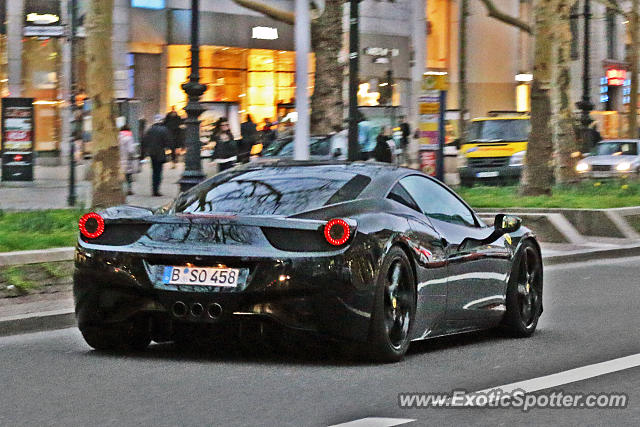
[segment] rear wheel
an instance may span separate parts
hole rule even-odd
[[[409,261],[404,251],[397,247],[393,247],[383,261],[377,281],[374,308],[372,315],[369,339],[367,346],[367,354],[374,360],[385,362],[395,362],[401,360],[409,347],[410,337],[416,310],[416,292],[414,275]]]
[[[99,326],[80,326],[79,328],[87,344],[96,350],[103,351],[141,351],[147,348],[151,341],[148,318],[139,318],[130,322],[107,326],[103,325]]]
[[[536,329],[539,318],[542,312],[542,265],[539,252],[531,242],[525,242],[520,251],[511,276],[506,299],[507,311],[505,315],[504,324],[513,335],[520,337],[527,337],[532,335]]]

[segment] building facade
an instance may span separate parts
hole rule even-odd
[[[213,113],[203,119],[211,120],[223,113],[238,117],[250,113],[257,122],[282,118],[295,109],[295,47],[292,27],[241,7],[230,0],[200,0],[201,81],[208,86],[202,100]],[[359,105],[370,107],[394,107],[380,110],[384,114],[416,116],[416,84],[424,71],[447,72],[451,83],[447,101],[447,109],[459,109],[458,79],[460,14],[460,0],[365,0],[360,3],[360,72]],[[68,101],[71,88],[70,73],[73,65],[79,93],[86,88],[83,36],[88,0],[77,0],[79,39],[73,56],[68,43],[71,0],[0,0],[0,95],[34,97],[36,106],[35,149],[43,156],[65,156],[67,145],[62,142],[68,131]],[[139,101],[137,115],[149,123],[155,114],[167,112],[174,105],[179,111],[186,103],[186,96],[180,87],[189,75],[190,0],[114,0],[113,33],[114,86],[116,99]],[[469,2],[469,14],[466,20],[467,109],[471,118],[496,110],[526,110],[528,106],[526,83],[516,81],[516,75],[532,73],[532,38],[518,30],[488,17],[482,2]],[[620,114],[628,103],[629,89],[628,64],[625,60],[629,45],[624,19],[592,1],[590,96],[597,110],[610,111],[599,115],[607,129],[622,129]],[[580,2],[574,8],[570,23],[574,42],[572,48],[572,98],[577,102],[581,96],[583,21]],[[507,14],[531,21],[530,2],[514,0],[495,0],[495,4]],[[348,3],[344,5],[345,42],[342,58],[346,65],[348,54]],[[293,11],[293,0],[269,0],[270,5]],[[312,68],[309,91],[313,91],[313,72]]]

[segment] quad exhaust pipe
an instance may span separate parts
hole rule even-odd
[[[176,301],[173,305],[171,310],[173,315],[179,318],[184,317],[188,314],[190,314],[194,317],[201,317],[205,311],[204,306],[200,303],[193,303],[190,308],[185,303],[181,301]],[[217,303],[212,303],[207,306],[206,311],[207,315],[212,319],[216,319],[221,316],[223,311],[221,305]]]
[[[187,307],[185,303],[181,301],[178,301],[173,304],[172,308],[172,312],[174,316],[179,317],[184,317],[187,313]]]
[[[207,314],[208,314],[210,318],[215,319],[219,317],[222,313],[222,307],[217,303],[211,303],[207,308]]]

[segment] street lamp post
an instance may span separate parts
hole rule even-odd
[[[589,60],[590,46],[590,20],[591,16],[590,7],[590,0],[584,0],[584,7],[583,11],[584,21],[584,39],[583,44],[584,48],[583,55],[583,90],[581,101],[577,102],[576,105],[581,111],[582,138],[583,148],[584,151],[589,151],[591,147],[589,132],[589,126],[592,121],[590,114],[594,107],[590,99],[590,64]]]
[[[191,71],[188,82],[183,84],[182,88],[188,97],[188,102],[185,108],[187,114],[186,125],[186,142],[185,168],[179,183],[180,187],[180,191],[185,191],[196,185],[203,180],[205,176],[202,170],[201,158],[200,125],[199,116],[205,111],[200,102],[200,98],[207,88],[207,87],[199,82],[199,0],[192,0],[191,17]]]
[[[350,0],[350,6],[349,57],[349,117],[348,140],[348,161],[354,161],[359,159],[358,128],[358,101],[357,96],[359,80],[359,0]]]
[[[75,67],[75,56],[77,13],[77,0],[71,0],[70,7],[71,7],[70,20],[70,33],[69,33],[71,49],[71,71],[70,75],[71,87],[70,101],[71,115],[71,128],[69,158],[69,184],[67,202],[68,206],[74,207],[76,203],[75,172],[76,163],[75,158],[75,139],[79,136],[77,114],[76,95],[77,87]]]

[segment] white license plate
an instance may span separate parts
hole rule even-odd
[[[596,172],[592,172],[592,177],[595,178],[606,178],[611,176],[613,175],[609,172],[597,171]]]
[[[497,171],[489,171],[485,172],[478,172],[476,175],[476,177],[481,178],[499,177],[499,172]]]
[[[239,269],[228,268],[206,267],[167,266],[165,266],[162,280],[164,284],[209,286],[220,287],[235,287],[237,286],[240,273]]]

